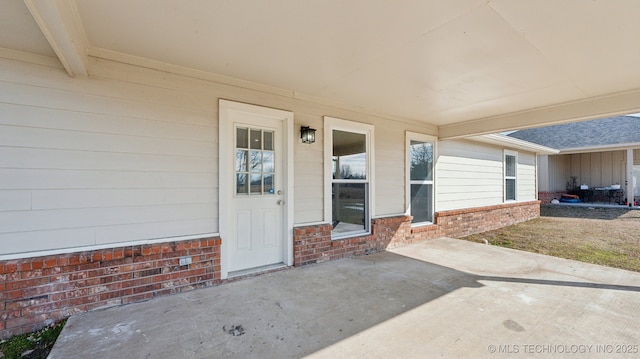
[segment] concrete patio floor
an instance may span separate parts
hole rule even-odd
[[[640,349],[640,273],[621,270],[453,239],[443,238],[385,252],[293,269],[140,303],[77,315],[69,319],[49,358],[328,358],[535,357],[583,358],[638,357]]]

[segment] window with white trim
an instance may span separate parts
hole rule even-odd
[[[434,178],[435,138],[430,136],[411,133],[407,133],[407,157],[408,161],[407,166],[407,200],[408,206],[407,213],[413,217],[412,224],[416,225],[432,223],[434,210]]]
[[[517,152],[505,150],[504,153],[504,201],[515,201],[517,198],[516,192],[517,194]]]
[[[325,116],[325,159],[330,166],[328,170],[330,186],[328,186],[331,193],[327,196],[331,203],[325,206],[325,216],[330,219],[333,227],[332,238],[337,239],[370,233],[372,198],[371,194],[372,182],[372,148],[373,126],[331,118]],[[330,214],[326,211],[328,207]]]

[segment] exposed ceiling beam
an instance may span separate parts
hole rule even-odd
[[[62,64],[71,77],[88,75],[88,63],[86,47],[86,38],[82,24],[78,15],[75,2],[72,0],[24,0],[25,4]]]
[[[454,139],[484,134],[497,133],[506,131],[545,126],[563,123],[588,120],[640,112],[640,88],[636,90],[573,102],[529,110],[503,115],[458,123],[439,127],[438,132],[439,139]]]

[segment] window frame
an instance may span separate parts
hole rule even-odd
[[[503,202],[516,202],[518,199],[518,151],[506,150],[506,148],[503,152]],[[507,176],[507,156],[514,157],[514,164],[515,176]],[[512,199],[507,198],[507,180],[514,180],[514,198]]]
[[[410,226],[415,227],[434,224],[436,205],[435,195],[436,177],[437,141],[437,137],[435,136],[428,135],[417,133],[407,131],[405,137],[405,214],[411,216],[411,184],[431,184],[431,221],[416,222],[412,222]],[[430,142],[433,147],[432,178],[431,180],[411,180],[411,141]]]
[[[249,196],[249,197],[266,196],[274,196],[276,184],[274,180],[281,180],[275,178],[276,174],[276,167],[275,160],[276,156],[275,139],[275,129],[268,127],[252,126],[236,123],[234,126],[234,137],[233,142],[236,155],[238,150],[246,151],[246,156],[247,168],[243,171],[238,171],[237,165],[234,163],[234,192],[233,196],[237,198]],[[252,151],[260,151],[260,171],[252,171],[249,167],[250,160]],[[259,174],[261,177],[261,190],[259,193],[251,191],[251,175]],[[247,147],[239,147],[237,136],[239,129],[247,129]],[[247,193],[238,193],[238,174],[243,174],[246,176],[247,188]],[[260,131],[260,149],[251,147],[251,131]],[[264,171],[264,153],[271,153],[273,165],[272,171]],[[272,175],[271,191],[266,194],[264,190],[265,184],[265,174]],[[265,149],[265,133],[270,132],[272,137],[272,144],[271,149]]]
[[[361,134],[365,135],[366,165],[366,180],[350,180],[349,183],[366,183],[366,202],[368,205],[364,212],[366,216],[363,230],[346,232],[337,234],[332,231],[332,240],[338,240],[371,234],[371,221],[375,214],[375,197],[374,193],[375,183],[375,176],[374,165],[375,161],[374,148],[374,125],[351,121],[325,116],[324,119],[324,185],[324,221],[328,223],[332,223],[332,210],[333,206],[332,189],[334,183],[345,183],[345,180],[341,180],[335,181],[332,176],[333,156],[333,131],[336,130]]]

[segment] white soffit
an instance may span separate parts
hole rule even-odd
[[[43,8],[58,7],[58,15],[45,18],[43,31],[53,34],[59,29],[62,35],[46,36],[70,74],[81,71],[87,53],[92,56],[214,80],[269,92],[401,119],[409,119],[439,126],[439,138],[452,138],[640,111],[640,34],[636,24],[640,14],[640,0],[591,1],[579,0],[548,0],[526,1],[500,0],[404,0],[396,1],[374,0],[274,0],[266,1],[244,0],[121,0],[87,1],[65,0],[23,0],[31,7]],[[1,16],[11,19],[17,14],[25,21],[8,21],[0,38],[0,47],[44,54],[52,51],[33,30],[33,19],[24,19],[24,6],[15,5],[20,0],[7,0],[0,4]]]
[[[0,47],[17,51],[49,57],[56,57],[55,53],[38,27],[31,14],[25,4],[22,0],[5,0],[0,3]]]

